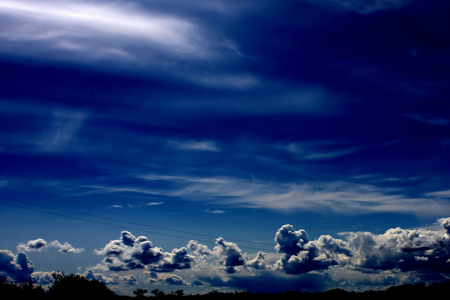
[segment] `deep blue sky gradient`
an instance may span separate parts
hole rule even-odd
[[[450,217],[450,187],[449,180],[450,120],[448,98],[450,90],[450,5],[445,1],[395,0],[245,1],[71,1],[0,1],[0,193],[1,263],[8,261],[22,250],[33,263],[35,280],[43,282],[46,272],[56,271],[93,273],[121,293],[130,293],[135,287],[177,289],[173,282],[182,283],[185,290],[201,293],[213,289],[267,291],[267,282],[276,282],[269,291],[316,290],[338,287],[351,289],[382,288],[392,284],[439,281],[450,272],[445,262],[450,248],[434,248],[438,236],[445,240],[445,218]],[[106,245],[113,240],[127,249],[120,231],[146,236],[155,247],[163,247],[167,263],[171,249],[180,249],[193,239],[215,251],[207,263],[192,251],[192,267],[172,263],[173,273],[147,263],[143,269],[112,270],[118,266],[101,258],[109,256]],[[397,256],[408,252],[403,244],[391,245],[396,261],[407,261],[410,267],[393,267],[384,260],[386,252],[376,254],[357,250],[354,237],[370,231],[380,249],[396,227],[417,232],[426,250],[406,257]],[[306,231],[318,251],[307,247],[310,259],[294,267],[287,260],[293,253],[283,252],[283,241],[273,239],[285,223]],[[325,234],[349,244],[333,251],[318,243]],[[258,269],[249,265],[259,250],[267,254],[265,267]],[[246,265],[225,265],[241,251],[247,253]],[[40,237],[48,243],[43,249],[19,247]],[[54,239],[84,251],[60,251]],[[232,243],[224,253],[216,236]],[[20,270],[15,273],[0,264],[2,273],[17,278]],[[439,268],[425,266],[440,254]],[[327,252],[332,264],[316,263]],[[343,258],[347,245],[353,252],[348,261]],[[410,232],[407,239],[413,242],[418,237]],[[378,260],[378,268],[364,262]]]

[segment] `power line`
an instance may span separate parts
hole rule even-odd
[[[145,224],[126,221],[84,213],[47,206],[0,196],[0,199],[3,199],[50,209],[97,218],[111,221],[124,223],[170,231],[196,235],[207,237],[215,237],[215,236],[190,232]],[[120,225],[112,224],[94,220],[85,219],[80,217],[70,216],[58,213],[41,210],[29,207],[25,207],[18,205],[0,201],[0,204],[42,213],[68,218],[91,223],[124,229],[124,227]],[[374,259],[364,259],[365,262],[384,263],[410,265],[419,263],[421,262],[415,262],[407,261],[399,262],[398,258],[386,256],[387,257],[382,257],[378,260]],[[165,233],[156,232],[137,228],[127,227],[128,230],[139,231],[147,233],[166,236],[176,238],[191,240],[193,238]],[[444,267],[437,262],[426,261],[427,268],[441,268]],[[252,244],[269,245],[263,243],[227,238],[224,239],[235,241],[239,241]],[[201,242],[210,243],[210,240],[196,239],[196,240]],[[245,246],[246,248],[256,250],[262,250],[259,248]],[[379,268],[364,267],[361,268],[377,269]]]
[[[116,222],[152,228],[162,230],[186,234],[213,238],[217,238],[217,236],[192,232],[145,224],[127,221],[106,217],[85,213],[64,209],[29,202],[1,196],[0,199],[3,199],[20,203],[54,210],[69,213]],[[114,227],[123,229],[123,226],[78,217],[70,216],[58,213],[41,210],[17,205],[0,201],[1,204],[33,211],[43,213],[69,218],[92,223]],[[189,237],[157,232],[137,228],[127,227],[127,229],[160,235],[191,240],[194,238]],[[223,237],[225,239],[230,241],[274,247],[273,245],[254,241],[247,241],[233,238]],[[260,250],[262,249],[248,246],[244,246],[247,248],[256,250]],[[210,243],[210,240],[196,239],[198,241]],[[265,250],[269,252],[273,250]]]

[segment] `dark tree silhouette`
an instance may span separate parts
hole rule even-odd
[[[147,290],[145,289],[139,289],[139,288],[135,290],[134,289],[133,293],[136,297],[141,298],[146,297],[145,294],[146,292],[147,294]]]
[[[29,281],[20,283],[19,284],[15,283],[6,277],[4,276],[0,276],[0,298],[5,299],[16,299],[20,298],[27,299],[42,299],[46,296],[44,289],[40,286],[35,286],[30,278]]]
[[[152,290],[151,293],[154,294],[155,297],[162,297],[166,296],[164,292],[158,289],[154,289],[156,290]]]
[[[113,297],[118,295],[111,290],[107,288],[105,284],[101,282],[96,279],[90,280],[80,275],[70,274],[72,275],[67,275],[63,273],[53,273],[52,275],[54,279],[51,285],[48,290],[48,294],[53,297],[65,297],[78,298],[82,299],[82,297]]]

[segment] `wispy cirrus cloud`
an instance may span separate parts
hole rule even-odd
[[[171,140],[167,142],[168,146],[181,150],[203,151],[210,151],[215,152],[220,151],[220,149],[216,144],[214,141],[205,141],[185,140]]]
[[[0,38],[2,45],[0,51],[11,52],[11,43],[15,44],[14,50],[19,54],[43,56],[50,50],[54,53],[53,59],[57,57],[66,60],[92,60],[113,59],[125,61],[150,62],[144,59],[148,53],[159,54],[165,53],[174,56],[201,57],[207,55],[208,51],[204,46],[200,28],[188,20],[172,15],[151,12],[141,6],[134,3],[120,1],[110,2],[40,0],[31,2],[22,0],[14,1],[5,1],[0,1],[0,12],[4,25],[0,31]],[[148,51],[140,51],[139,47],[146,49]]]
[[[421,215],[440,215],[444,212],[450,213],[450,209],[446,203],[437,198],[433,198],[426,194],[422,197],[412,197],[408,195],[406,190],[399,188],[393,188],[379,187],[374,184],[364,184],[346,181],[321,182],[317,181],[281,183],[268,182],[260,180],[252,180],[230,177],[203,177],[152,175],[140,175],[139,178],[154,181],[166,181],[172,184],[171,188],[166,190],[160,190],[160,195],[176,197],[191,201],[199,201],[224,205],[243,207],[261,208],[278,210],[303,209],[317,211],[333,211],[347,214],[377,212],[397,212]]]
[[[365,148],[366,147],[360,146],[349,146],[348,144],[331,141],[314,141],[310,142],[297,142],[291,143],[286,146],[286,150],[296,155],[301,159],[306,160],[321,160],[330,159],[346,155],[357,152]]]
[[[368,14],[373,13],[379,11],[393,9],[398,9],[410,4],[414,0],[374,0],[370,1],[360,0],[325,0],[317,1],[305,0],[313,3],[321,5],[321,4],[333,6],[349,10],[355,11],[362,14]]]
[[[412,114],[406,114],[404,115],[410,118],[427,124],[445,126],[449,126],[450,124],[450,119],[446,118],[441,118],[436,116],[424,114],[414,113],[410,113]]]

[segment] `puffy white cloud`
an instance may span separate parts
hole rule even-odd
[[[214,254],[218,256],[222,260],[221,263],[224,270],[228,273],[233,273],[237,272],[240,268],[239,267],[245,265],[245,260],[242,253],[241,249],[234,243],[230,242],[226,242],[223,238],[220,237],[216,239],[216,245],[213,250]]]
[[[76,248],[66,242],[62,244],[57,240],[47,243],[44,239],[40,238],[37,239],[28,241],[25,245],[24,243],[19,243],[17,247],[16,247],[18,251],[33,252],[39,252],[50,247],[57,248],[59,252],[68,253],[80,253],[85,250],[83,249],[85,248]]]
[[[50,244],[51,247],[54,247],[60,249],[57,251],[67,253],[80,253],[84,251],[84,248],[76,248],[74,247],[70,244],[66,242],[63,244],[59,243],[58,239],[54,241],[53,240]]]
[[[31,274],[31,278],[34,284],[40,285],[43,286],[51,284],[53,282],[53,278],[52,274],[56,272],[53,272],[55,271],[49,272],[36,271]]]
[[[194,260],[192,256],[188,254],[187,248],[183,247],[179,249],[173,249],[171,253],[165,252],[159,247],[153,247],[152,243],[144,236],[135,237],[129,232],[123,231],[119,240],[110,241],[103,249],[93,251],[97,254],[106,256],[102,263],[111,271],[121,271],[147,268],[154,271],[163,272],[169,272],[178,269],[189,269]]]
[[[163,274],[158,274],[154,272],[147,272],[147,273],[149,277],[146,281],[146,283],[156,284],[175,285],[189,285],[189,283],[184,280],[181,276],[173,274],[161,273]]]
[[[333,265],[344,264],[348,262],[348,257],[352,255],[348,245],[345,241],[328,236],[320,236],[318,240],[313,241],[309,241],[306,231],[302,230],[295,231],[292,225],[287,224],[281,227],[277,232],[275,236],[275,240],[278,244],[275,248],[278,252],[282,254],[280,259],[277,263],[279,269],[281,269],[290,274],[297,274],[304,273],[316,270],[326,269]]]
[[[365,269],[386,270],[397,268],[404,271],[417,270],[431,270],[439,272],[450,273],[450,268],[445,265],[445,261],[450,257],[450,241],[447,233],[443,237],[441,232],[422,229],[412,229],[410,230],[399,228],[388,229],[384,234],[377,235],[367,232],[346,233],[347,239],[352,250],[354,257],[351,261],[354,265]],[[449,218],[444,219],[439,219],[440,224],[447,232]]]
[[[35,251],[39,252],[47,248],[47,243],[44,239],[40,238],[37,239],[28,241],[26,244],[21,243],[16,247],[18,251],[23,251],[30,252]]]
[[[8,250],[0,250],[0,274],[7,276],[18,282],[28,281],[35,268],[32,262],[28,259],[27,255],[23,252],[18,252],[16,256]]]
[[[245,265],[249,267],[251,267],[255,269],[262,270],[267,269],[268,267],[265,262],[266,256],[266,254],[260,251],[259,251],[255,257],[255,258],[252,259],[247,261]]]

